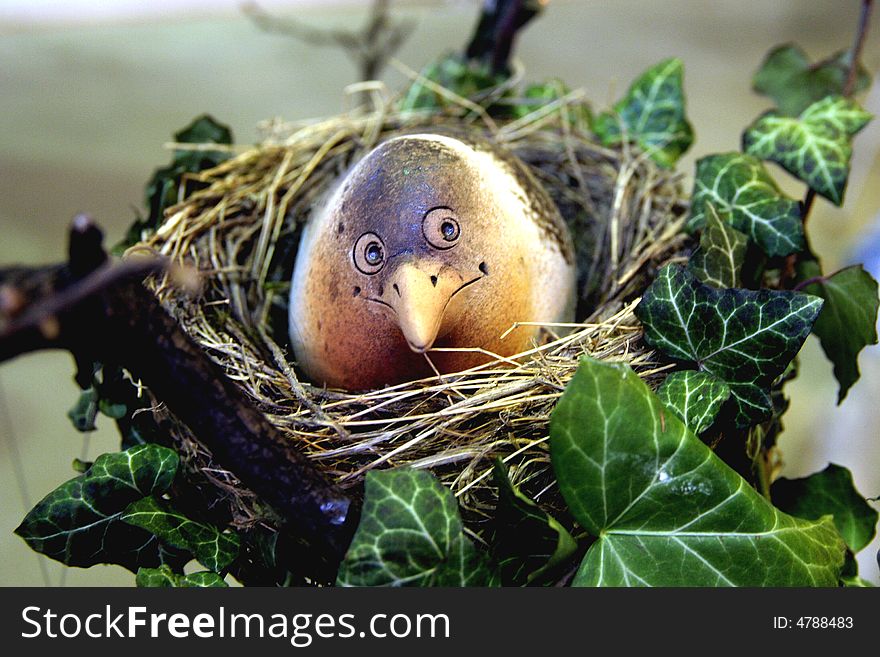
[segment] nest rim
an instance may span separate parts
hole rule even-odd
[[[176,287],[169,277],[154,282],[154,292],[183,328],[283,432],[289,435],[329,478],[344,488],[356,489],[370,469],[405,465],[432,470],[475,518],[488,518],[494,506],[491,473],[495,457],[507,464],[511,482],[551,509],[560,505],[547,449],[549,414],[583,356],[629,363],[640,376],[656,385],[667,368],[641,339],[642,331],[632,312],[653,271],[685,253],[687,238],[682,232],[686,203],[678,174],[655,166],[648,156],[628,147],[608,148],[598,145],[573,116],[586,102],[574,91],[518,119],[500,124],[461,99],[453,98],[443,113],[399,112],[382,96],[372,106],[307,124],[266,123],[263,141],[217,166],[192,176],[203,188],[167,210],[160,228],[126,253],[146,250],[198,269],[204,279],[202,293],[194,298]],[[289,358],[286,332],[272,329],[271,316],[282,311],[284,282],[278,265],[298,243],[298,234],[311,208],[333,179],[385,138],[406,129],[431,129],[447,124],[466,125],[509,149],[529,166],[557,203],[592,213],[604,227],[591,245],[590,276],[596,274],[596,253],[608,249],[594,309],[571,324],[544,324],[547,340],[512,358],[498,358],[463,372],[435,376],[365,392],[330,391],[301,380]],[[232,503],[234,524],[245,526],[261,520],[253,494],[227,473],[218,479]],[[197,469],[219,469],[185,426],[174,422],[173,437]],[[604,196],[592,194],[592,186],[604,180]],[[562,212],[573,231],[577,224]]]

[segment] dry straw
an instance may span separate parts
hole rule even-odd
[[[305,124],[267,123],[263,142],[194,177],[205,186],[166,212],[165,223],[141,245],[201,271],[207,283],[198,299],[190,298],[166,282],[157,284],[157,294],[183,327],[284,432],[333,479],[346,487],[354,487],[370,469],[408,465],[433,470],[453,491],[475,519],[492,507],[491,469],[494,456],[507,462],[512,480],[551,508],[557,506],[547,442],[549,415],[583,355],[631,363],[641,376],[656,380],[662,371],[644,344],[632,309],[658,266],[682,252],[681,219],[684,207],[678,178],[631,149],[608,149],[595,145],[578,118],[586,107],[580,94],[567,94],[515,121],[492,120],[481,106],[441,88],[431,88],[446,101],[444,109],[430,112],[399,112],[375,84],[354,90],[372,95],[372,107]],[[314,203],[349,166],[379,142],[398,131],[452,125],[477,131],[512,150],[530,167],[553,196],[574,233],[579,258],[581,297],[579,324],[545,326],[545,341],[518,357],[500,359],[465,372],[434,377],[360,394],[320,389],[300,379],[287,343],[284,317],[289,279],[300,229]],[[175,425],[184,454],[203,453],[183,426]],[[238,524],[253,521],[246,490],[237,496]],[[205,463],[216,485],[235,491],[235,479]]]

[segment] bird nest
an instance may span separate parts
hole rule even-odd
[[[494,506],[491,471],[496,456],[508,464],[511,480],[552,509],[558,500],[549,459],[548,428],[550,413],[576,369],[580,355],[630,363],[639,375],[656,382],[663,370],[641,339],[642,329],[633,314],[634,305],[660,265],[681,254],[686,243],[680,229],[685,208],[678,177],[635,150],[599,147],[573,117],[584,108],[582,99],[570,96],[539,107],[519,120],[496,121],[470,102],[452,103],[443,111],[400,113],[385,103],[309,125],[267,124],[263,142],[194,177],[203,187],[169,210],[157,232],[136,248],[148,248],[177,262],[198,268],[206,283],[196,299],[165,281],[154,286],[160,299],[181,325],[275,424],[332,480],[354,491],[370,469],[403,466],[430,469],[452,490],[472,518],[487,515]],[[352,164],[387,137],[404,130],[450,127],[476,131],[511,150],[528,166],[553,197],[574,235],[579,269],[579,304],[576,324],[544,326],[541,341],[520,356],[494,359],[473,369],[359,393],[318,388],[300,376],[287,339],[287,296],[300,233],[316,200]],[[176,423],[175,436],[187,454],[229,491],[239,489],[236,480],[209,463],[209,457],[183,425]],[[239,524],[252,520],[247,491],[238,491]]]

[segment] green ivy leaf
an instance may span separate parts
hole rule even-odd
[[[874,584],[857,576],[851,576],[847,577],[842,577],[841,582],[844,587],[851,588],[874,588]]]
[[[297,563],[290,559],[291,550],[295,549],[290,544],[295,538],[280,534],[277,530],[260,525],[255,525],[238,531],[241,541],[240,553],[229,572],[244,586],[277,586],[286,587],[307,585],[315,583],[313,579],[305,580],[304,573]]]
[[[800,204],[782,193],[759,159],[750,155],[734,152],[707,156],[698,160],[689,217],[687,221],[688,230],[693,232],[705,226],[707,220],[706,207],[711,204],[722,214],[728,216],[730,225],[739,231],[746,234],[770,256],[787,255],[803,250],[805,246]]]
[[[840,585],[844,587],[857,588],[872,588],[875,586],[870,582],[859,577],[859,566],[854,554],[851,550],[847,550],[843,568],[840,577]]]
[[[125,417],[128,413],[128,409],[125,404],[117,403],[113,403],[112,401],[105,399],[100,399],[99,402],[98,408],[101,413],[106,416],[113,419],[118,420]]]
[[[211,168],[230,158],[231,154],[226,150],[212,150],[179,148],[175,149],[170,165],[156,169],[146,186],[145,195],[145,202],[149,212],[147,218],[138,218],[129,228],[126,235],[121,242],[114,246],[113,253],[119,256],[128,247],[142,240],[145,233],[157,228],[163,222],[165,209],[177,203],[181,194],[180,187],[184,183],[183,196],[204,185],[193,181],[185,182],[184,177],[186,173],[194,173]],[[188,125],[174,134],[174,142],[182,144],[208,144],[212,143],[228,145],[233,143],[233,136],[229,127],[217,121],[207,113],[197,117]]]
[[[720,290],[701,283],[688,270],[676,265],[668,265],[660,271],[635,310],[635,315],[645,325],[645,340],[671,357],[696,364],[697,368],[728,384],[738,410],[736,421],[738,426],[747,426],[768,417],[773,409],[768,389],[799,350],[810,331],[822,304],[821,299],[805,294],[787,291],[726,289]]]
[[[730,386],[707,373],[690,370],[672,372],[666,377],[656,393],[663,404],[679,417],[690,430],[698,434],[709,428],[724,402],[730,397]]]
[[[747,128],[743,135],[743,150],[747,153],[766,160],[774,161],[805,183],[812,189],[838,206],[842,205],[847,181],[852,150],[851,139],[871,120],[871,115],[853,101],[839,96],[829,96],[808,106],[798,117],[786,117],[775,111],[766,112]]]
[[[228,585],[218,573],[208,571],[198,572],[187,575],[175,573],[170,567],[164,565],[157,568],[139,568],[136,577],[136,586],[146,588],[187,588],[228,587]]]
[[[513,104],[511,113],[514,118],[522,118],[564,97],[572,91],[563,81],[555,78],[542,83],[529,85],[521,97],[511,100]],[[567,122],[574,127],[583,131],[587,131],[592,123],[593,117],[589,105],[585,102],[573,102],[561,106],[556,112],[563,112]]]
[[[149,396],[133,382],[129,374],[121,367],[97,363],[93,363],[94,371],[92,385],[82,393],[76,405],[68,412],[68,416],[79,431],[95,431],[95,419],[98,411],[115,420],[122,439],[121,447],[123,450],[136,445],[151,443],[162,444],[167,442],[168,438],[158,424],[152,412],[141,412],[151,408],[151,401]]]
[[[612,112],[602,112],[595,120],[593,130],[605,146],[617,145],[628,139],[634,140],[655,162],[665,167],[672,167],[679,158],[690,146],[693,140],[693,131],[685,115],[685,99],[683,91],[683,65],[680,59],[669,59],[661,62],[648,70],[635,80],[624,97],[614,105]]]
[[[420,78],[410,86],[400,103],[400,112],[423,110],[431,110],[448,106],[453,103],[448,98],[438,93],[423,81],[427,80],[463,98],[477,100],[488,92],[497,88],[509,77],[504,74],[493,74],[487,63],[463,58],[457,54],[444,56],[429,64],[420,71]]]
[[[544,511],[510,482],[506,467],[500,460],[496,460],[494,468],[494,478],[499,491],[499,498],[496,510],[496,528],[494,544],[494,555],[500,571],[501,581],[504,586],[519,586],[539,582],[572,555],[577,550],[577,544],[566,529],[554,518]]]
[[[91,432],[97,429],[95,422],[98,410],[98,398],[97,393],[94,387],[90,387],[82,391],[75,405],[68,411],[67,415],[78,432]]]
[[[118,521],[128,504],[146,495],[162,493],[171,483],[178,467],[178,456],[173,450],[154,445],[143,445],[118,453],[100,455],[87,472],[61,485],[40,501],[27,515],[15,532],[34,550],[68,565],[86,567],[99,563],[116,563],[136,572],[139,566],[157,566],[163,561],[158,542],[150,533]]]
[[[78,473],[83,474],[87,472],[92,466],[94,462],[86,461],[82,460],[78,458],[74,458],[71,464],[73,470]]]
[[[337,584],[341,586],[483,586],[496,584],[485,557],[465,536],[455,497],[431,473],[412,469],[395,469],[384,471],[371,471],[366,475],[364,504],[359,525],[339,571]]]
[[[230,157],[230,153],[223,150],[192,150],[181,148],[175,150],[171,164],[166,167],[157,169],[147,186],[146,201],[150,211],[148,223],[155,227],[162,221],[164,210],[178,201],[177,190],[184,174],[197,172],[216,166]],[[197,117],[188,125],[174,134],[174,142],[182,144],[205,144],[212,143],[228,145],[233,143],[232,133],[228,126],[218,122],[211,115],[204,114]]]
[[[233,533],[223,533],[213,526],[191,520],[153,497],[146,497],[130,504],[120,518],[125,522],[143,528],[158,537],[161,542],[176,548],[190,551],[199,563],[213,571],[222,571],[238,556],[240,543],[237,535]]]
[[[585,357],[551,417],[550,454],[561,492],[578,522],[597,538],[588,551],[572,584],[578,586],[836,586],[844,558],[844,546],[829,516],[818,521],[796,519],[777,510],[722,461],[673,415],[668,413],[646,384],[625,364],[611,364]]]
[[[106,454],[99,456],[85,477],[82,490],[99,504],[111,498],[122,500],[127,499],[122,508],[132,502],[145,496],[161,494],[170,486],[176,474],[179,463],[179,456],[174,450],[151,444],[132,447],[122,452]]]
[[[855,488],[852,476],[849,470],[835,464],[829,464],[824,471],[799,479],[779,479],[771,486],[771,497],[779,508],[796,517],[813,520],[826,515],[832,515],[837,529],[851,551],[857,553],[868,545],[875,536],[879,513],[866,502]]]
[[[813,63],[801,48],[793,44],[786,44],[772,49],[753,78],[753,87],[756,92],[767,96],[775,101],[781,113],[792,116],[796,116],[809,106],[827,96],[842,95],[851,63],[850,51],[841,51],[820,62]],[[855,89],[855,93],[866,89],[870,83],[870,77],[865,69],[859,64]]]
[[[217,121],[208,114],[202,114],[194,119],[189,125],[177,132],[174,136],[176,142],[183,144],[204,144],[213,143],[230,145],[233,141],[232,133],[229,127]],[[209,153],[211,157],[219,158],[217,163],[228,158],[229,154],[223,151],[203,151],[198,152],[185,149],[177,149],[174,154],[177,162],[185,161],[181,158],[197,158],[200,152],[204,158],[204,152]],[[197,164],[196,160],[185,160],[193,165]]]
[[[814,261],[807,261],[799,274],[803,281],[816,277],[817,281],[803,287],[804,291],[824,299],[825,303],[813,329],[814,333],[819,337],[823,350],[834,366],[834,373],[839,385],[838,403],[842,402],[851,386],[859,379],[858,355],[864,347],[878,342],[877,325],[878,310],[880,303],[878,296],[878,283],[859,265],[848,267],[826,278],[819,275],[819,265]]]
[[[701,281],[716,288],[726,288],[741,287],[741,272],[746,253],[748,237],[734,228],[726,221],[722,220],[713,205],[706,203],[705,208],[707,220],[700,239],[700,248],[692,255],[687,267]]]
[[[160,222],[165,208],[178,202],[177,188],[181,184],[183,175],[187,173],[195,173],[218,165],[231,157],[230,151],[221,150],[190,149],[183,147],[174,149],[171,165],[157,170],[147,187],[147,203],[151,210],[150,219]],[[233,136],[229,127],[217,121],[210,115],[204,114],[197,117],[188,125],[174,134],[174,142],[181,144],[214,144],[229,145],[233,143]]]
[[[134,572],[142,565],[156,566],[160,564],[158,540],[148,533],[118,521],[121,511],[112,511],[116,506],[104,504],[106,511],[93,506],[91,500],[84,496],[82,489],[82,475],[61,485],[40,501],[28,514],[15,532],[34,550],[69,566],[86,567],[101,563],[118,564]]]

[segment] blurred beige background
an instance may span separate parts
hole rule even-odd
[[[142,202],[143,186],[154,168],[170,158],[161,145],[195,115],[207,111],[231,126],[239,144],[257,139],[256,124],[266,118],[300,119],[337,113],[344,105],[343,86],[356,80],[357,69],[340,50],[311,48],[287,38],[258,31],[233,0],[139,3],[128,0],[62,3],[0,0],[0,264],[52,262],[64,256],[66,223],[78,211],[90,211],[104,226],[111,242],[119,238]],[[785,41],[797,41],[816,59],[850,45],[858,12],[858,0],[734,0],[576,1],[554,0],[545,15],[526,30],[516,48],[530,79],[560,76],[572,87],[582,87],[600,110],[621,94],[634,76],[663,57],[678,56],[684,59],[688,112],[698,138],[679,169],[689,177],[696,157],[738,148],[741,129],[770,103],[750,92],[750,76],[768,49]],[[66,569],[35,554],[12,532],[31,504],[72,475],[71,459],[117,449],[118,439],[109,421],[84,441],[64,415],[77,397],[71,358],[65,353],[42,353],[19,358],[0,367],[0,585],[132,585],[133,576],[120,568]],[[863,377],[841,407],[835,406],[836,385],[815,338],[804,349],[802,375],[789,389],[793,402],[782,443],[789,477],[822,470],[830,459],[851,469],[864,496],[880,496],[880,354],[875,346],[861,356]],[[810,222],[814,240],[830,272],[847,262],[880,207],[880,122],[873,122],[856,140],[854,164],[845,206],[841,210],[819,201]],[[477,2],[397,1],[394,13],[418,21],[416,30],[397,57],[416,69],[443,51],[462,47],[474,24]],[[368,2],[275,1],[262,6],[319,27],[360,27]],[[873,73],[880,71],[880,16],[876,16],[863,61]],[[875,544],[862,555],[862,575],[879,583]],[[777,177],[791,194],[802,195],[801,187],[780,171]],[[871,112],[880,113],[880,89],[863,99]],[[403,84],[401,75],[387,70],[384,79],[392,89]]]

